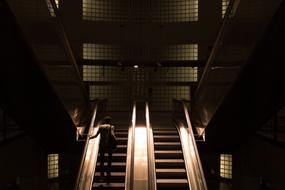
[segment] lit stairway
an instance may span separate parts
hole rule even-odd
[[[159,190],[171,189],[180,190],[189,190],[183,155],[179,135],[175,127],[161,128],[157,128],[153,127],[154,139],[155,161],[156,170],[157,188]]]
[[[125,185],[125,177],[126,165],[127,147],[128,129],[116,128],[115,129],[115,134],[117,138],[118,144],[117,148],[113,152],[112,162],[111,177],[108,184],[105,177],[103,181],[100,181],[100,172],[99,168],[100,160],[100,154],[97,160],[96,172],[95,175],[93,183],[93,187],[96,189],[115,190],[123,190]],[[105,159],[105,170],[107,167],[107,159]]]

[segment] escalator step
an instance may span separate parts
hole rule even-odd
[[[167,179],[165,178],[170,179],[178,179],[185,178],[185,179],[187,178],[186,171],[185,169],[179,168],[170,168],[172,169],[166,168],[168,169],[156,169],[156,173],[157,179],[162,179],[160,178]]]
[[[117,137],[116,140],[120,142],[121,140],[121,142],[125,142],[129,139],[126,137]]]
[[[125,181],[125,172],[111,172],[110,182],[115,182],[124,183]],[[100,172],[96,172],[95,175],[94,181],[97,182],[99,182],[100,178]]]
[[[128,131],[120,131],[116,132],[115,130],[115,134],[118,138],[118,136],[123,136],[127,137],[128,135]]]
[[[180,150],[182,149],[181,144],[180,142],[155,142],[154,145],[155,150]]]
[[[169,127],[165,128],[167,127],[162,128],[158,127],[154,127],[153,130],[154,131],[177,131],[177,129],[173,127]]]
[[[121,171],[121,172],[126,170],[126,163],[124,162],[112,162],[111,171]],[[97,170],[98,172],[101,171],[99,168],[100,163],[97,162],[96,172]],[[105,161],[104,166],[107,167],[107,162],[106,163]]]
[[[96,188],[100,189],[113,190],[123,190],[125,185],[124,183],[107,183],[101,182],[103,183],[95,183],[93,184],[93,188],[98,189]]]
[[[154,135],[154,141],[157,142],[180,142],[180,140],[179,136],[175,135]]]
[[[157,189],[160,190],[176,189],[177,190],[188,190],[189,188],[187,179],[157,179]]]
[[[155,134],[161,134],[174,135],[178,135],[178,132],[176,131],[153,131],[153,134],[157,135]]]
[[[156,168],[183,168],[185,167],[184,160],[182,159],[157,159],[156,158],[155,163]]]
[[[183,154],[181,150],[156,150],[155,153],[155,158],[158,159],[168,159],[172,158],[177,159],[181,159],[183,158]]]
[[[113,149],[113,153],[127,153],[127,145],[120,145],[121,144],[117,145],[117,147],[114,151]]]

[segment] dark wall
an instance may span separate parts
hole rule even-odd
[[[234,190],[248,189],[255,190],[259,190],[260,186],[261,178],[266,183],[269,188],[276,190],[283,190],[285,186],[284,175],[285,177],[285,162],[284,164],[285,156],[285,149],[272,144],[258,137],[253,137],[233,153],[233,184]]]
[[[207,183],[208,189],[213,190],[217,190],[219,189],[220,179],[219,175],[220,163],[220,154],[217,153],[205,152],[204,151],[200,153],[200,157],[205,177]]]
[[[47,156],[43,149],[36,144],[33,140],[26,136],[15,140],[10,143],[5,145],[1,145],[0,150],[1,154],[0,159],[0,186],[4,186],[10,183],[17,183],[21,190],[47,190]]]

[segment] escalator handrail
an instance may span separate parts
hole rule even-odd
[[[198,176],[201,180],[201,184],[197,184],[199,185],[199,189],[203,190],[207,190],[207,186],[204,174],[201,163],[195,140],[195,138],[193,132],[192,126],[190,120],[189,113],[186,105],[184,101],[182,101],[184,115],[186,120],[188,132],[189,132],[190,138],[192,141],[194,150],[196,157],[197,165],[199,172],[200,176]]]
[[[97,101],[95,104],[93,113],[88,132],[88,134],[85,145],[81,161],[79,169],[77,176],[74,190],[78,190],[79,188],[80,183],[82,176],[83,167],[85,162],[85,159],[88,147],[89,142],[89,138],[92,132],[93,132],[93,128],[97,114],[99,101],[98,103]]]
[[[185,163],[185,167],[187,175],[188,183],[190,189],[201,190],[207,190],[207,186],[199,155],[199,153],[197,149],[196,143],[190,119],[188,110],[186,105],[186,101],[182,100],[174,100],[174,103],[178,103],[179,109],[180,110],[175,110],[175,106],[173,111],[178,111],[181,115],[180,117],[174,114],[174,124],[178,130],[181,141],[181,144]],[[195,155],[192,157],[195,159],[191,159],[191,155]]]
[[[147,135],[147,139],[148,163],[148,178],[149,176],[148,182],[149,190],[155,190],[157,189],[156,182],[156,178],[155,163],[154,150],[153,133],[152,127],[150,124],[150,123],[149,104],[146,101],[146,121]]]
[[[134,161],[135,139],[135,135],[136,117],[136,102],[134,102],[133,105],[132,118],[132,122],[130,128],[129,126],[128,135],[128,141],[127,150],[126,169],[125,188],[125,190],[132,190],[133,188],[133,180],[134,174],[133,170],[134,166]]]

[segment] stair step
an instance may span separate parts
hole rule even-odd
[[[115,157],[125,157],[128,155],[125,153],[113,153],[112,156]],[[107,155],[107,153],[104,154]],[[99,156],[100,158],[100,153]]]
[[[187,178],[186,171],[185,169],[179,168],[170,168],[172,169],[166,168],[168,169],[156,169],[156,173],[157,179],[162,179],[160,178],[167,179],[178,179],[185,178],[185,179]]]
[[[155,161],[155,165],[157,169],[162,168],[184,168],[185,166],[184,160],[182,159],[156,159]]]
[[[128,138],[126,137],[117,137],[116,139],[118,143],[118,145],[126,145],[128,141]]]
[[[165,134],[169,135],[167,134],[172,135],[178,135],[178,133],[175,129],[175,131],[170,130],[172,131],[167,130],[169,131],[153,131],[154,134],[163,134],[161,135]]]
[[[125,162],[126,160],[126,158],[127,154],[125,153],[113,153],[112,156],[112,163],[117,162]],[[99,156],[97,161],[100,162],[100,156]],[[107,161],[107,158],[104,159]]]
[[[179,136],[175,135],[154,135],[154,141],[157,142],[180,142],[180,140]]]
[[[125,144],[121,145],[123,144],[118,144],[116,149],[113,150],[114,153],[127,153],[127,145]]]
[[[128,133],[129,129],[119,129],[115,127],[115,133],[119,133],[117,132],[121,133],[120,132],[126,133],[124,132]]]
[[[126,157],[128,155],[125,153],[113,153],[113,157]]]
[[[177,135],[154,135],[154,138],[164,138],[168,139],[177,138],[179,139],[179,136]]]
[[[183,158],[183,154],[181,150],[156,150],[155,153],[155,158],[158,159],[164,158],[165,159],[175,158],[176,159],[181,159]]]
[[[111,177],[125,177],[126,173],[124,172],[111,172]],[[100,172],[97,172],[96,170],[95,176],[100,176]]]
[[[164,150],[155,150],[155,154],[180,154],[184,153],[180,150],[166,150],[168,151]]]
[[[115,190],[122,190],[124,189],[124,185],[126,184],[122,183],[107,183],[101,182],[103,183],[95,183],[93,184],[93,188],[97,189],[98,188],[102,189]]]
[[[110,182],[117,182],[124,183],[125,181],[125,174],[126,176],[125,172],[111,172]],[[95,175],[94,180],[95,182],[99,182],[100,178],[100,172],[96,172]]]
[[[119,141],[127,141],[129,139],[126,137],[117,137],[116,140]]]
[[[112,163],[112,166],[116,167],[117,166],[126,166],[126,163],[124,162],[116,162]],[[104,162],[104,166],[107,166],[108,163],[106,162]],[[97,166],[101,163],[97,162]]]
[[[112,162],[111,168],[111,172],[114,171],[114,172],[119,171],[123,172],[124,171],[126,170],[126,163],[124,162]],[[96,171],[100,172],[101,171],[99,165],[100,167],[100,163],[98,162],[97,162]],[[104,164],[104,168],[105,170],[107,166],[107,162],[105,162]]]
[[[181,144],[180,142],[154,142],[154,146],[155,150],[180,150],[182,149]]]
[[[187,179],[157,179],[157,189],[160,190],[176,189],[177,190],[189,190],[189,187]]]
[[[165,128],[167,127],[161,128],[157,127],[153,127],[153,131],[177,131],[176,128],[172,127],[169,127]]]
[[[120,132],[122,131],[118,132],[115,132],[116,137],[127,137],[128,135],[128,131],[124,132]]]
[[[169,183],[167,184],[172,183],[178,184],[182,183],[186,183],[187,184],[188,183],[187,179],[157,179],[157,183]]]

